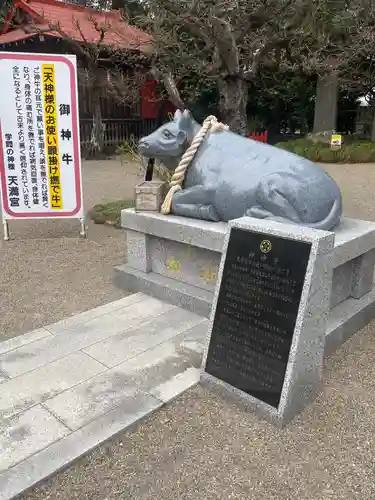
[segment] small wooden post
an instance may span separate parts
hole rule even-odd
[[[150,181],[143,181],[135,187],[135,211],[155,211],[159,212],[164,199],[166,193],[167,183],[163,181],[154,180]]]

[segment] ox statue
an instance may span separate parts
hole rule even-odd
[[[278,148],[242,137],[229,131],[208,132],[186,171],[182,189],[174,193],[171,203],[171,212],[176,215],[212,221],[227,221],[244,216],[290,223],[323,230],[332,230],[339,224],[342,211],[342,199],[340,189],[333,179],[319,166],[308,160]],[[189,111],[176,111],[174,120],[165,124],[139,142],[139,151],[144,157],[160,159],[168,169],[174,170],[180,162],[181,158],[201,129],[201,125],[195,121]]]

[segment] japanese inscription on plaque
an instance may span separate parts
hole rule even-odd
[[[212,329],[206,364],[206,372],[274,407],[278,407],[282,390],[304,282],[311,249],[311,243],[293,240],[232,228],[230,235]]]
[[[42,217],[81,217],[83,212],[82,203],[81,174],[77,102],[76,73],[75,56],[60,56],[37,54],[10,53],[4,52],[0,54],[0,68],[2,76],[2,92],[0,96],[0,144],[1,148],[0,161],[0,179],[4,219]]]

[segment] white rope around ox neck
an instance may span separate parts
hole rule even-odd
[[[216,117],[211,115],[205,119],[201,128],[192,141],[192,142],[182,157],[172,176],[169,186],[169,190],[165,197],[164,201],[161,207],[161,213],[167,215],[171,213],[172,198],[175,192],[181,191],[186,172],[198,149],[206,136],[208,132],[219,132],[229,130],[228,126],[218,121]]]

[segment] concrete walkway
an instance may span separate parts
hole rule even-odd
[[[120,431],[149,414],[196,383],[199,378],[199,369],[207,327],[207,319],[141,294],[135,294],[120,300],[0,343],[0,500],[8,500],[56,471]]]

